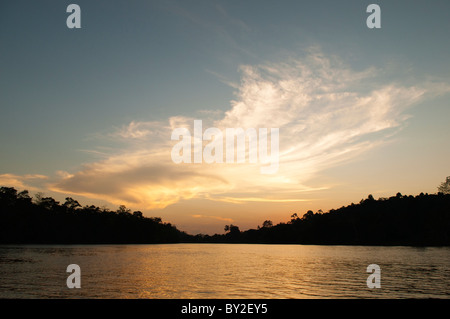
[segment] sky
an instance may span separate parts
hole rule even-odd
[[[147,217],[157,216],[192,234],[223,233],[225,224],[235,224],[242,230],[258,227],[264,221],[287,222],[294,212],[301,216],[309,210],[328,210],[355,203],[371,194],[376,198],[437,192],[437,186],[450,174],[448,138],[450,134],[450,45],[448,40],[450,1],[363,1],[359,0],[283,1],[264,0],[152,1],[38,1],[4,0],[0,5],[0,185],[29,190],[32,195],[41,192],[62,202],[70,195],[82,204],[104,206],[114,210],[120,205],[143,212]],[[262,163],[175,163],[170,154],[178,141],[170,138],[175,128],[185,128],[194,133],[194,120],[202,120],[203,129],[216,128],[225,134],[227,128],[279,129],[278,168],[274,174],[261,174]],[[68,29],[66,8],[73,2],[81,8],[81,28]],[[373,2],[381,8],[381,28],[368,29],[366,8]]]

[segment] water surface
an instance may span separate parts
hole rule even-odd
[[[0,298],[189,298],[241,298],[245,299],[260,298],[408,298],[450,298],[450,248],[376,247],[350,246],[267,245],[221,244],[169,244],[165,245],[102,245],[58,246],[15,245],[0,246]],[[67,289],[66,280],[69,275],[66,271],[68,264],[78,264],[81,269],[81,289]],[[368,264],[378,264],[381,268],[381,289],[368,289],[366,281],[369,275],[366,271]]]

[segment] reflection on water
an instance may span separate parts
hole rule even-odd
[[[450,298],[450,248],[375,247],[345,246],[261,245],[194,244],[173,244],[169,245],[104,245],[82,246],[0,246],[0,298],[240,298],[244,299],[263,298]],[[78,264],[81,268],[81,289],[68,289],[66,284],[68,264]],[[365,271],[369,264],[378,264],[381,268],[381,289],[368,289],[366,282],[369,273]]]

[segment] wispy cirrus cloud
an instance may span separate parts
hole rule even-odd
[[[230,218],[228,218],[217,216],[213,216],[197,214],[192,215],[193,218],[200,218],[209,219],[213,219],[221,221],[232,222],[230,223],[234,222],[234,220]]]
[[[113,133],[116,137],[129,142],[128,147],[118,151],[104,160],[84,165],[78,172],[71,173],[52,185],[51,190],[103,199],[118,204],[124,203],[151,209],[164,207],[186,199],[204,199],[237,203],[257,201],[285,202],[300,201],[302,192],[313,191],[306,183],[317,174],[326,169],[355,158],[370,149],[384,144],[404,126],[409,116],[406,110],[416,103],[436,94],[450,91],[447,83],[403,85],[395,81],[388,82],[383,79],[381,70],[371,67],[361,71],[354,71],[335,57],[324,55],[320,50],[312,49],[307,56],[281,62],[241,67],[241,81],[237,87],[236,98],[230,102],[230,109],[221,115],[217,112],[205,122],[222,130],[226,128],[280,128],[280,165],[278,173],[273,175],[260,175],[259,164],[174,164],[171,159],[171,149],[174,144],[170,139],[172,130],[179,127],[192,128],[195,117],[171,117],[166,121],[132,122]],[[319,188],[326,189],[327,184]]]
[[[128,140],[133,139],[155,139],[165,137],[161,135],[168,126],[160,122],[154,121],[138,122],[140,121],[133,121],[128,124],[123,126],[115,132],[111,133],[110,135],[115,138],[120,138]]]
[[[0,185],[4,186],[13,187],[20,191],[25,189],[33,191],[37,191],[42,189],[42,183],[48,180],[48,176],[37,174],[27,174],[23,175],[9,174],[0,174]]]

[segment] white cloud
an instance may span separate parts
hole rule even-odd
[[[42,182],[48,180],[48,177],[43,175],[37,174],[27,174],[23,175],[9,174],[0,174],[0,186],[10,187],[14,187],[19,191],[23,190],[36,191],[43,188],[41,184]]]
[[[196,214],[191,216],[194,218],[199,218],[214,219],[216,220],[230,222],[230,223],[234,222],[234,220],[230,218],[228,218],[217,216],[212,216],[206,215]]]
[[[379,77],[381,72],[373,67],[360,71],[354,71],[335,57],[327,57],[315,48],[306,57],[277,63],[241,67],[242,79],[230,108],[220,119],[208,119],[210,124],[222,130],[226,128],[280,128],[280,168],[276,175],[260,175],[259,164],[175,164],[170,160],[171,149],[174,144],[170,139],[172,129],[186,127],[192,129],[194,118],[184,117],[172,117],[166,122],[142,122],[134,121],[114,133],[131,144],[127,149],[119,151],[105,160],[85,165],[80,171],[66,176],[52,186],[52,190],[108,200],[116,204],[125,203],[151,208],[162,208],[183,199],[202,198],[211,200],[232,202],[255,201],[298,201],[302,191],[312,191],[306,184],[318,172],[354,158],[371,148],[383,145],[396,130],[400,129],[408,118],[407,110],[415,103],[426,98],[426,93],[433,90],[433,85],[414,85],[404,86],[395,82],[384,83]],[[443,85],[439,90],[448,91],[448,85]]]

